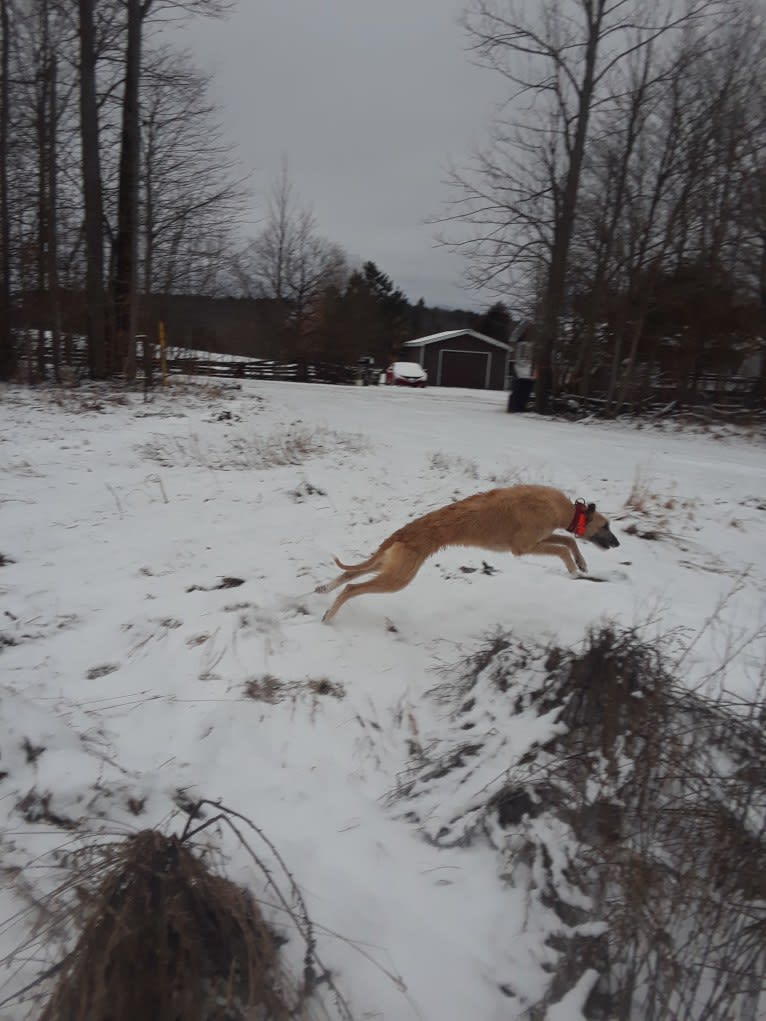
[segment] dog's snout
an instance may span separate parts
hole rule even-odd
[[[592,542],[604,549],[619,547],[620,543],[607,524],[604,524],[591,538]]]
[[[620,542],[607,524],[602,530],[606,548],[615,548],[620,546]]]

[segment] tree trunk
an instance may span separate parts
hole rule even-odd
[[[613,404],[617,388],[618,377],[619,373],[622,355],[622,348],[624,332],[624,324],[620,322],[614,336],[614,347],[610,377],[605,406],[605,415],[611,417],[613,413]]]
[[[15,372],[15,354],[10,320],[11,312],[10,232],[8,193],[8,131],[9,105],[10,21],[7,0],[0,0],[0,30],[2,34],[0,57],[0,379],[9,379]]]
[[[147,296],[152,294],[153,290],[154,256],[154,233],[155,229],[154,218],[154,192],[152,176],[152,166],[151,157],[148,153],[144,166],[144,272],[143,293]]]
[[[590,320],[586,325],[580,346],[580,350],[575,375],[576,390],[583,399],[587,400],[590,394],[593,352],[595,341],[596,323],[591,312]]]
[[[114,311],[115,338],[119,364],[128,379],[136,378],[136,352],[135,339],[137,286],[136,281],[138,218],[140,140],[139,95],[141,56],[142,14],[140,0],[127,0],[127,37],[125,67],[125,79],[122,109],[122,128],[119,173],[118,222],[115,246],[112,292]]]
[[[569,251],[574,228],[577,200],[595,80],[596,62],[605,0],[597,0],[597,10],[590,21],[582,81],[580,86],[577,119],[561,203],[561,207],[554,229],[552,252],[543,301],[543,316],[535,360],[538,372],[536,392],[536,409],[539,414],[548,412],[553,382],[553,364],[561,316],[564,304],[566,276]]]
[[[47,242],[48,232],[47,187],[48,181],[46,160],[47,138],[46,124],[47,112],[47,74],[45,52],[41,58],[42,62],[36,73],[35,120],[37,151],[37,209],[36,266],[37,316],[42,317],[47,301],[46,271],[47,267]],[[45,380],[46,374],[46,336],[44,328],[40,324],[37,335],[36,366],[33,375],[35,381]]]
[[[615,411],[615,415],[619,414],[625,401],[626,396],[629,386],[632,382],[635,369],[638,346],[643,332],[645,317],[645,313],[642,311],[633,326],[630,351],[629,353],[627,366],[623,374],[618,401]]]
[[[48,219],[47,244],[48,266],[48,287],[51,317],[53,374],[56,382],[60,382],[61,310],[58,270],[57,220],[58,211],[57,207],[58,197],[56,169],[57,164],[57,61],[54,52],[48,52],[48,72],[46,77],[48,90],[48,146],[47,157],[48,179]]]
[[[100,159],[98,109],[95,74],[96,70],[94,14],[94,0],[79,0],[80,68],[80,106],[86,261],[86,298],[89,366],[91,377],[97,379],[105,378],[111,369],[106,324],[106,306],[104,286],[103,205]]]

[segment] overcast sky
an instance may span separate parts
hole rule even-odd
[[[253,173],[254,202],[246,234],[256,234],[270,188],[286,156],[291,180],[303,203],[313,209],[322,235],[342,245],[352,259],[373,260],[415,302],[421,295],[428,304],[484,309],[493,299],[462,287],[462,257],[434,245],[435,228],[423,221],[444,211],[447,189],[444,182],[449,161],[462,165],[485,139],[495,103],[502,97],[502,80],[471,64],[466,48],[467,37],[457,22],[464,3],[451,0],[238,0],[233,14],[222,22],[196,18],[186,31],[186,44],[198,64],[215,74],[214,96],[222,107],[224,125],[246,171]]]

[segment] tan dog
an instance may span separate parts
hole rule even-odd
[[[468,546],[517,555],[534,554],[560,557],[572,576],[588,568],[573,536],[581,537],[606,549],[620,545],[610,529],[608,521],[594,506],[581,500],[573,502],[557,489],[535,485],[518,485],[480,493],[429,513],[411,522],[388,537],[371,557],[357,565],[347,565],[334,558],[343,573],[331,582],[317,587],[315,592],[329,592],[361,575],[376,572],[376,578],[356,584],[348,584],[322,618],[328,623],[345,602],[354,597],[367,593],[386,593],[400,590],[410,583],[426,559],[447,546]],[[558,529],[572,534],[559,534]]]

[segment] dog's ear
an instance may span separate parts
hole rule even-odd
[[[586,515],[587,519],[590,519],[596,511],[596,507],[595,503],[588,503],[586,509]]]

